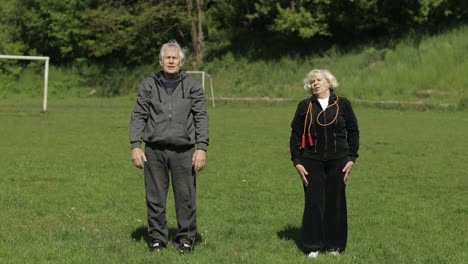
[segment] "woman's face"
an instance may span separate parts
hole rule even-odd
[[[322,74],[313,75],[310,81],[311,89],[311,90],[313,94],[320,98],[320,97],[324,98],[329,96],[330,86],[331,86],[328,80]]]

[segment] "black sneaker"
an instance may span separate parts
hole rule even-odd
[[[166,249],[166,245],[162,242],[159,240],[153,240],[150,245],[149,251],[154,252],[152,251],[157,252],[158,252],[164,249],[165,247]]]
[[[193,250],[193,245],[189,243],[185,242],[180,242],[177,247],[177,251],[181,254],[188,254],[192,252]]]

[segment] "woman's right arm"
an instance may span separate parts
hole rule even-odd
[[[301,163],[300,157],[301,151],[301,139],[303,131],[304,121],[306,109],[305,110],[306,101],[304,100],[299,103],[297,107],[295,115],[291,124],[290,148],[291,155],[291,159],[304,185],[308,187],[307,177],[308,173],[305,168]]]
[[[291,160],[293,161],[294,166],[301,163],[300,160],[301,148],[300,150],[301,144],[301,140],[303,129],[303,124],[305,116],[305,111],[304,107],[305,105],[305,101],[301,101],[298,105],[293,119],[291,124],[290,147]]]

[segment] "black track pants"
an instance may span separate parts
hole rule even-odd
[[[162,148],[147,145],[145,148],[145,153],[147,160],[144,167],[146,197],[148,224],[148,232],[151,239],[157,239],[166,244],[168,243],[168,228],[166,218],[166,206],[167,194],[171,175],[172,185],[174,194],[177,220],[178,226],[178,233],[176,234],[175,241],[182,240],[191,240],[195,239],[196,233],[196,176],[192,164],[192,156],[194,152],[194,148]]]
[[[345,191],[345,185],[343,181],[344,175],[342,171],[348,160],[346,157],[334,160],[324,161],[302,158],[302,164],[308,173],[308,187],[304,186],[305,200],[305,204],[302,225],[302,236],[304,251],[306,252],[326,250],[335,250],[344,251],[346,246],[347,238],[347,213]]]

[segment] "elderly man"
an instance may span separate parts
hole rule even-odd
[[[171,175],[172,184],[175,201],[178,229],[174,241],[180,254],[190,253],[193,249],[197,229],[196,220],[196,173],[204,169],[206,160],[206,153],[209,141],[208,126],[208,117],[206,107],[206,99],[200,82],[180,69],[184,62],[184,52],[176,41],[172,41],[162,45],[158,59],[163,71],[152,74],[141,82],[139,86],[137,100],[131,116],[130,129],[130,141],[132,149],[132,161],[135,166],[144,170],[148,225],[148,232],[151,239],[150,251],[159,251],[165,248],[168,242],[168,227],[165,214],[167,194],[169,185],[169,175]],[[145,143],[145,150],[140,149],[142,139]]]

